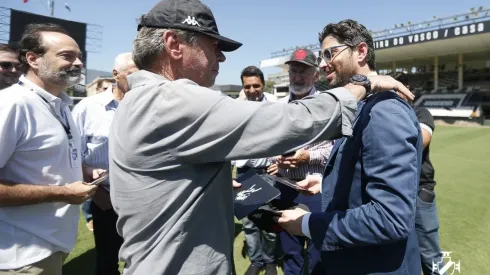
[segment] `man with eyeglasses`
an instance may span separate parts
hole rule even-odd
[[[311,176],[298,184],[315,194],[322,190],[322,211],[307,212],[301,209],[285,210],[276,220],[291,234],[307,236],[322,253],[321,257],[323,270],[322,274],[421,274],[420,255],[415,227],[415,213],[417,192],[422,158],[422,133],[415,113],[408,103],[392,91],[371,95],[359,102],[352,137],[344,137],[336,141],[323,177]],[[325,73],[331,87],[340,87],[348,83],[362,84],[369,90],[370,83],[366,75],[376,75],[374,47],[373,40],[368,30],[362,25],[352,20],[345,20],[335,24],[328,24],[319,35],[322,51],[320,66]]]
[[[332,147],[332,141],[320,141],[308,145],[296,151],[291,155],[278,157],[272,160],[278,166],[278,175],[297,181],[301,181],[305,179],[308,174],[317,174],[322,175]],[[315,54],[311,51],[305,48],[298,48],[292,54],[286,63],[289,68],[289,95],[279,100],[279,102],[286,103],[296,100],[300,100],[318,93],[314,85],[319,76],[319,69]],[[310,239],[303,236],[296,236],[284,231],[280,233],[280,241],[284,254],[284,265],[283,269],[285,275],[298,275],[303,274],[304,264],[304,256],[308,257],[308,266],[309,274],[315,274],[320,267],[316,265],[320,259],[320,251],[316,249]],[[312,196],[306,196],[291,188],[283,185],[277,185],[281,192],[281,200],[291,201],[297,204],[301,204],[305,205],[312,211],[321,211],[321,194],[317,194]]]
[[[9,87],[17,82],[21,74],[20,67],[20,63],[18,59],[18,54],[16,50],[13,46],[6,44],[0,44],[0,90],[4,89]]]

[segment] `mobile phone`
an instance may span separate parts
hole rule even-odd
[[[286,178],[282,177],[278,177],[273,175],[265,175],[268,177],[272,179],[276,182],[278,182],[287,186],[294,189],[299,190],[307,190],[304,188],[299,186],[296,181]]]
[[[109,176],[108,172],[106,171],[99,175],[99,178],[95,179],[95,180],[87,184],[92,185],[97,185],[101,183],[106,180]]]
[[[284,157],[291,157],[295,155],[296,153],[296,151],[292,151],[292,152],[285,154],[281,155]]]

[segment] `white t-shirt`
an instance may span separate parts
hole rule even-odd
[[[83,180],[80,156],[80,136],[71,116],[68,105],[71,100],[67,95],[62,93],[60,97],[56,97],[35,85],[24,77],[19,80],[26,85],[16,84],[0,92],[0,179],[18,183],[42,185],[63,185],[78,181]],[[59,202],[15,207],[0,207],[0,269],[13,269],[25,266],[39,261],[58,251],[70,252],[76,243],[77,230],[79,215],[79,206]],[[63,127],[51,112],[48,106],[36,92],[44,97],[54,109],[57,115],[69,122],[74,148],[78,151],[70,150],[68,137]]]

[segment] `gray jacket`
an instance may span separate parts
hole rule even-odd
[[[235,100],[221,93],[202,87],[187,79],[172,81],[147,71],[140,71],[128,76],[130,91],[120,103],[112,124],[109,142],[110,159],[111,199],[118,216],[117,231],[125,239],[120,251],[120,259],[126,263],[125,275],[202,274],[231,274],[233,263],[234,222],[232,180],[230,160],[267,157],[302,148],[309,143],[321,140],[332,140],[352,133],[352,122],[357,106],[355,98],[343,87],[287,104]]]

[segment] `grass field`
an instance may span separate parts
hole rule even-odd
[[[470,275],[490,274],[490,266],[488,262],[490,258],[490,208],[486,203],[490,203],[490,128],[479,128],[440,126],[435,131],[431,148],[431,158],[435,167],[437,184],[436,188],[440,225],[441,246],[443,251],[452,251],[451,255],[453,260],[461,262],[461,274]],[[63,275],[88,275],[93,274],[95,257],[92,233],[86,229],[83,221],[81,219],[77,245],[65,263]],[[239,233],[235,241],[235,249],[234,253],[236,269],[239,275],[244,273],[249,263],[242,252],[244,243],[243,233]]]

